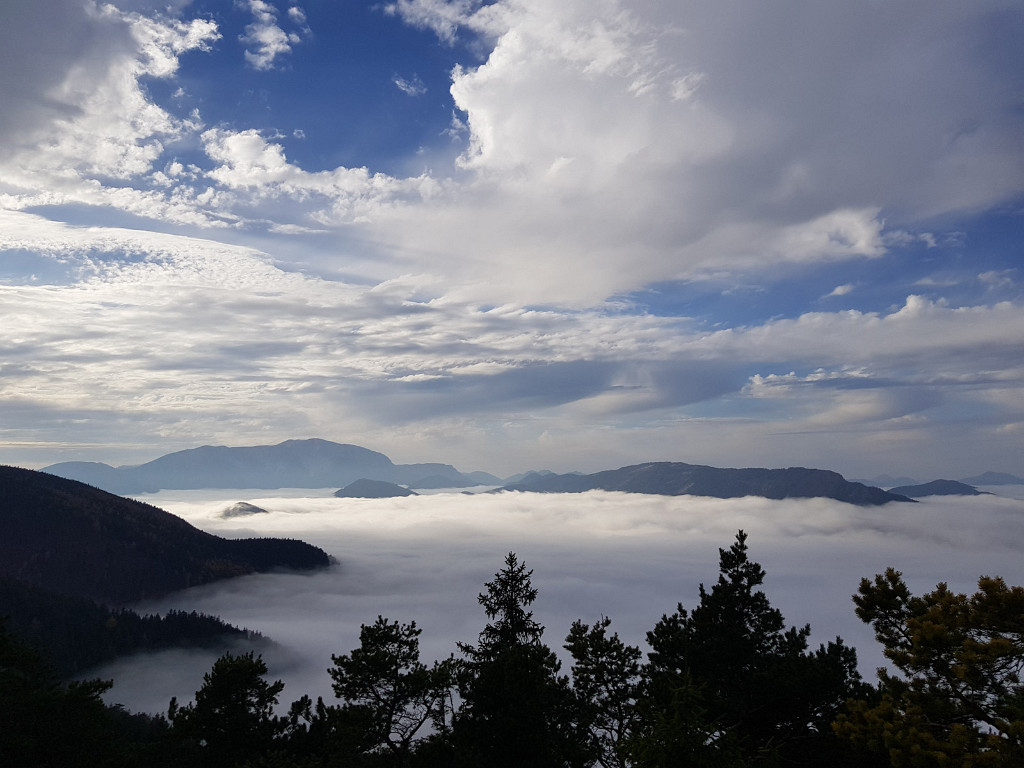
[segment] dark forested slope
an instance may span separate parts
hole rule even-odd
[[[122,604],[237,575],[280,568],[309,569],[328,565],[327,553],[302,541],[275,539],[227,540],[201,531],[176,516],[147,504],[119,497],[84,484],[36,471],[0,466],[0,574],[56,593],[86,597],[106,604]]]

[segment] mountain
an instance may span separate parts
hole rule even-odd
[[[472,481],[476,485],[501,485],[504,481],[500,478],[487,472],[481,471],[474,471],[467,473],[462,473],[464,477],[465,477]]]
[[[444,475],[439,475],[435,474],[427,477],[423,477],[407,485],[411,488],[428,490],[433,489],[456,488],[466,488],[478,485],[475,481],[467,479],[457,480]]]
[[[58,594],[86,597],[101,603],[120,605],[228,577],[283,568],[310,569],[329,565],[329,558],[323,550],[300,541],[281,539],[225,539],[201,531],[182,519],[150,505],[114,495],[79,482],[36,471],[0,465],[0,574]]]
[[[334,497],[345,498],[386,498],[412,496],[418,495],[413,491],[396,484],[384,481],[361,478],[334,493]]]
[[[925,484],[911,485],[890,488],[891,493],[900,494],[912,498],[918,498],[935,495],[986,495],[970,484],[948,480],[938,479]]]
[[[550,470],[545,469],[543,470],[530,470],[524,473],[518,473],[508,477],[504,481],[506,485],[516,484],[526,482],[532,482],[537,478],[549,476],[553,476],[557,474]]]
[[[748,468],[744,469],[721,468],[673,462],[650,462],[592,474],[538,475],[507,485],[501,490],[549,493],[570,493],[598,490],[670,495],[692,495],[731,498],[747,496],[760,496],[771,499],[825,497],[860,505],[876,505],[894,501],[912,501],[906,497],[846,480],[835,471],[801,468],[775,469]]]
[[[243,517],[261,514],[268,514],[267,510],[247,502],[239,501],[224,510],[219,516],[223,518]]]
[[[175,452],[137,466],[112,467],[103,463],[87,462],[65,462],[45,467],[44,472],[87,483],[116,494],[132,494],[152,492],[163,489],[240,488],[272,489],[285,487],[304,488],[342,487],[360,478],[380,480],[400,484],[408,484],[427,476],[437,475],[449,478],[454,488],[460,483],[474,484],[451,465],[435,463],[396,465],[384,454],[354,445],[336,443],[321,439],[287,440],[277,445],[239,447],[207,446]]]
[[[913,478],[902,476],[891,476],[887,474],[882,474],[869,479],[852,479],[851,482],[859,482],[866,485],[885,489],[889,489],[896,486],[913,485],[919,482]]]
[[[1024,484],[1024,478],[1006,473],[992,472],[990,471],[973,477],[962,479],[960,482],[970,485],[999,485]]]

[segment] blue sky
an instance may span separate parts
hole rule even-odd
[[[594,470],[654,459],[737,466],[819,466],[854,476],[962,477],[990,469],[1024,474],[1024,300],[1021,241],[1024,230],[1024,8],[1019,1],[906,0],[898,3],[584,0],[400,0],[393,2],[43,0],[0,8],[0,460],[29,467],[75,459],[135,463],[199,444],[262,444],[315,436],[379,449],[398,461],[440,460],[504,475],[530,468]]]

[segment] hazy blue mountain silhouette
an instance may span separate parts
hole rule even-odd
[[[891,476],[887,474],[883,474],[870,478],[851,478],[850,482],[859,482],[866,485],[886,489],[890,489],[897,486],[914,485],[918,483],[916,479],[904,476]]]
[[[961,479],[960,482],[970,485],[976,486],[981,485],[999,485],[1024,484],[1024,479],[1015,475],[1007,473],[993,472],[989,471],[977,476]]]
[[[903,495],[912,498],[918,498],[935,495],[990,495],[980,491],[972,485],[952,480],[939,479],[924,484],[908,485],[891,488],[889,492]]]
[[[838,473],[826,470],[802,468],[774,469],[750,468],[738,469],[686,464],[679,462],[651,462],[590,474],[565,474],[535,475],[505,486],[502,490],[550,493],[600,490],[669,495],[692,495],[728,498],[759,496],[771,499],[825,497],[860,505],[875,505],[895,501],[913,501],[907,497],[846,480]]]
[[[399,485],[384,481],[361,478],[336,491],[333,495],[340,498],[387,498],[413,496],[418,495],[413,491]]]
[[[362,477],[406,485],[428,476],[442,476],[450,478],[455,486],[468,480],[451,465],[438,463],[396,465],[384,454],[351,444],[341,444],[321,439],[287,440],[277,445],[239,447],[207,446],[175,452],[138,466],[112,467],[103,463],[85,462],[65,462],[46,467],[43,471],[96,486],[113,493],[126,494],[153,492],[164,489],[241,488],[273,489],[286,487],[307,488],[342,487]]]

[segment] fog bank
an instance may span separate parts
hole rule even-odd
[[[1024,583],[1024,501],[1021,487],[991,488],[1002,496],[932,497],[915,504],[857,507],[826,499],[786,500],[667,497],[616,493],[467,495],[455,492],[393,499],[336,499],[324,491],[167,491],[139,498],[178,515],[202,529],[225,537],[274,536],[300,538],[323,547],[339,564],[316,574],[261,574],[189,590],[136,607],[144,613],[177,609],[204,611],[271,637],[278,645],[264,652],[272,677],[287,683],[280,701],[286,705],[306,693],[332,698],[327,670],[332,653],[346,653],[358,644],[359,626],[381,616],[422,626],[421,649],[426,660],[455,653],[457,641],[475,641],[486,619],[475,599],[511,550],[526,562],[539,593],[534,615],[546,626],[545,641],[557,651],[575,618],[591,624],[606,614],[625,641],[644,647],[644,635],[664,613],[695,606],[699,583],[712,584],[718,576],[718,548],[729,546],[739,528],[748,532],[751,557],[766,568],[765,592],[791,625],[811,624],[813,644],[840,637],[857,647],[863,673],[870,678],[883,660],[869,628],[857,621],[850,598],[860,580],[893,566],[902,571],[911,589],[919,593],[944,580],[957,591],[972,591],[979,575],[1001,575],[1011,584]],[[190,700],[216,655],[171,651],[122,660],[95,672],[116,682],[107,698],[136,711],[165,712],[171,695]],[[269,511],[252,517],[221,518],[224,508],[243,500]]]

